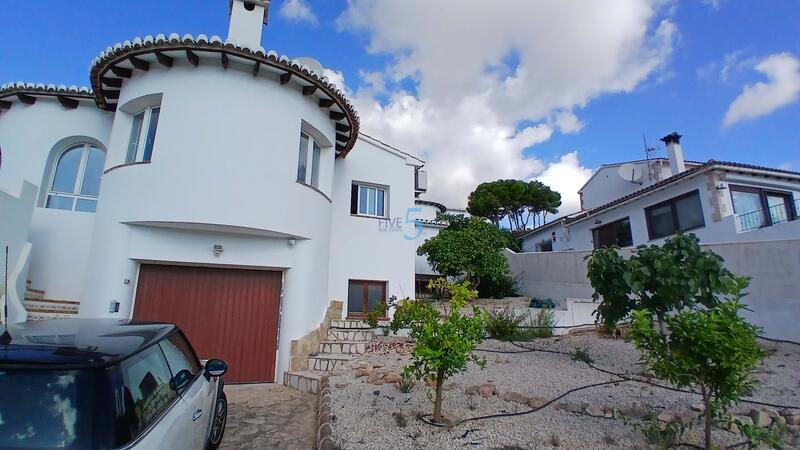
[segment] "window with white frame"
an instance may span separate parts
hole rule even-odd
[[[45,207],[53,209],[72,210],[86,212],[95,212],[100,185],[101,176],[105,162],[105,152],[90,144],[79,144],[69,147],[60,154],[55,164],[50,179]]]
[[[298,161],[297,181],[318,188],[319,186],[319,180],[321,156],[321,147],[315,139],[302,131],[300,137],[300,141]]]
[[[351,214],[383,218],[388,217],[388,208],[387,201],[388,187],[379,185],[354,182],[352,186],[351,197]]]
[[[141,111],[133,115],[133,118],[126,156],[126,163],[141,162],[149,162],[152,157],[153,148],[160,112],[160,105],[148,107]]]

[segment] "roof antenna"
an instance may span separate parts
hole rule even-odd
[[[4,295],[5,299],[4,304],[4,331],[0,337],[0,345],[4,345],[7,346],[12,341],[12,337],[8,331],[8,267],[9,251],[9,247],[7,244],[5,247],[5,261],[4,270],[5,274],[4,279]]]
[[[646,162],[648,169],[648,173],[650,181],[658,177],[655,169],[654,164],[651,164],[651,159],[656,158],[657,148],[652,146],[648,147],[645,134],[642,134],[643,140]]]

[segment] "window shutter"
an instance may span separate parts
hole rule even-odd
[[[351,201],[350,210],[351,214],[357,214],[358,212],[358,192],[359,186],[356,184],[352,184],[351,191]]]

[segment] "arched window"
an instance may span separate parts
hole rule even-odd
[[[95,212],[101,177],[105,161],[105,152],[97,147],[90,144],[78,144],[70,147],[61,153],[55,165],[50,182],[46,204],[47,208],[88,212]]]

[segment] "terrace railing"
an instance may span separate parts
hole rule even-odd
[[[736,220],[737,232],[743,232],[748,231],[795,219],[794,212],[800,210],[800,199],[794,201],[794,211],[788,211],[785,204],[781,204],[775,205],[767,209],[767,215],[761,209],[754,211],[737,215]]]

